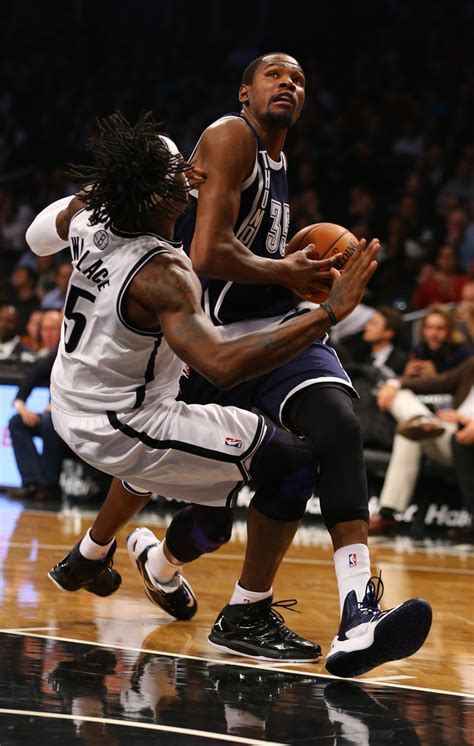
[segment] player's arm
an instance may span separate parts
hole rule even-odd
[[[81,209],[85,206],[79,197],[73,197],[69,196],[56,201],[40,212],[29,227],[26,233],[26,241],[34,253],[40,256],[44,256],[57,253],[69,245],[68,237],[70,220]]]
[[[182,260],[171,255],[161,255],[152,260],[135,278],[128,292],[132,304],[139,304],[143,312],[147,313],[150,327],[159,324],[169,345],[180,358],[220,388],[229,388],[243,381],[257,377],[277,367],[295,356],[328,330],[331,324],[328,314],[323,308],[316,309],[280,325],[231,340],[225,340],[203,312],[200,305],[201,292],[195,274]],[[360,302],[366,284],[376,267],[375,258],[379,244],[373,243],[363,251],[359,249],[352,257],[343,276],[337,280],[328,302],[331,312],[339,322]]]
[[[190,251],[194,269],[199,274],[207,277],[256,284],[280,284],[306,293],[320,289],[318,274],[328,268],[309,258],[310,251],[297,252],[281,261],[260,257],[252,253],[234,234],[234,227],[239,214],[242,184],[251,173],[254,166],[256,154],[256,140],[249,127],[239,119],[230,119],[211,126],[204,134],[199,144],[196,163],[206,172],[206,181],[200,187],[195,230]],[[329,261],[332,267],[337,261],[335,257]]]

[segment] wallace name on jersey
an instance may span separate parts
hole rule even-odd
[[[105,267],[103,259],[94,259],[90,264],[87,260],[91,253],[90,250],[85,249],[84,242],[84,238],[77,236],[71,235],[70,238],[72,257],[76,270],[79,271],[97,285],[97,289],[101,291],[106,287],[110,285],[109,274],[109,270]]]

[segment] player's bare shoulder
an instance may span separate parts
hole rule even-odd
[[[256,154],[256,139],[250,127],[240,117],[232,116],[217,120],[206,129],[201,138],[196,153],[196,164],[205,169],[211,169],[215,165],[221,165],[227,168],[240,168],[245,179],[249,167],[253,165]]]
[[[185,305],[199,301],[201,287],[199,281],[187,259],[171,248],[166,251],[153,257],[136,275],[128,290],[129,300],[139,305],[155,319],[158,314],[164,311],[178,311]]]

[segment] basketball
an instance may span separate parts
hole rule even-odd
[[[286,248],[285,255],[289,255],[304,248],[310,244],[315,244],[311,258],[318,260],[326,259],[338,253],[343,254],[337,268],[341,271],[358,246],[358,240],[349,230],[340,225],[329,223],[316,223],[302,229],[291,239]],[[326,290],[321,290],[310,295],[300,296],[317,304],[324,301],[329,297],[330,289]]]

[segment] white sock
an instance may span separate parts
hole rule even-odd
[[[229,602],[229,605],[246,604],[250,604],[258,602],[273,595],[273,590],[271,586],[269,590],[261,592],[255,592],[242,588],[238,582],[236,582],[233,594]]]
[[[114,539],[111,540],[108,544],[104,545],[98,544],[91,538],[90,533],[90,527],[81,541],[79,547],[80,554],[84,557],[90,560],[98,560],[103,558],[108,552],[113,543]]]
[[[361,602],[365,594],[366,585],[371,576],[370,567],[370,559],[368,547],[364,544],[351,544],[337,550],[334,554],[334,561],[339,591],[340,607],[342,613],[344,602],[347,595],[353,589],[356,593],[358,601]]]
[[[164,547],[164,542],[162,542],[157,546],[152,547],[149,552],[146,563],[146,568],[151,575],[161,584],[170,584],[177,572],[182,569],[182,565],[176,559],[176,563],[170,562],[165,555],[163,547]],[[172,584],[174,587],[179,585],[180,581],[178,578],[177,582]]]

